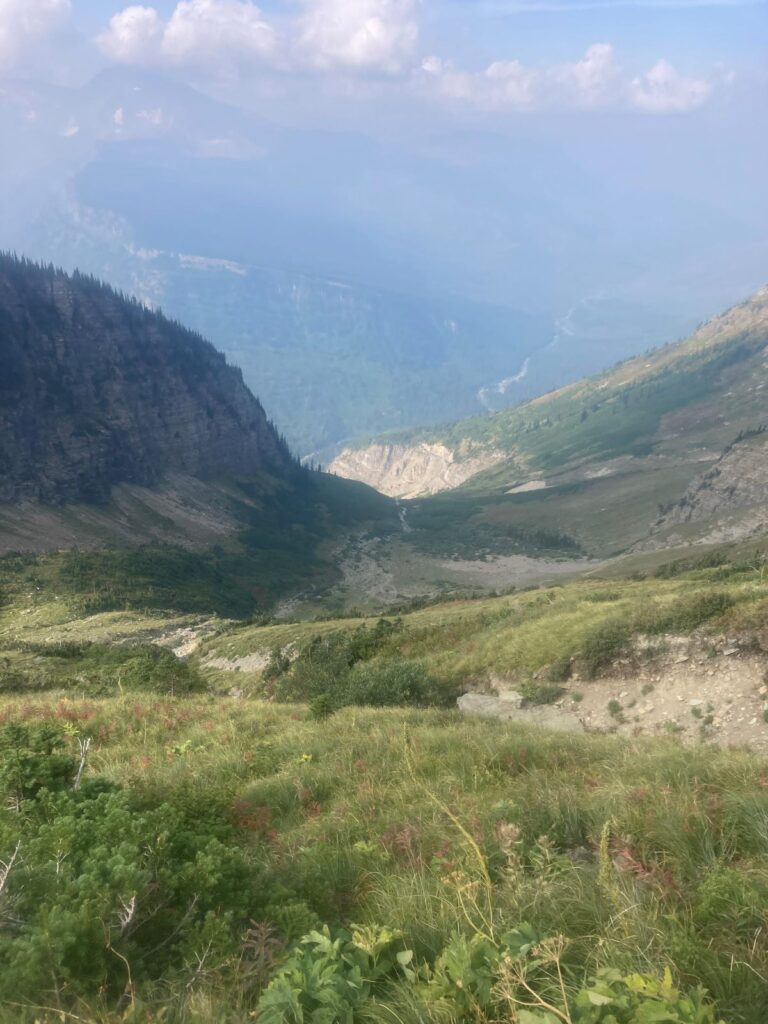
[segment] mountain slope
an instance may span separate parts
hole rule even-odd
[[[398,524],[395,505],[367,488],[301,468],[243,381],[240,372],[199,336],[82,275],[70,276],[8,256],[0,258],[0,551],[8,556],[0,566],[3,587],[39,590],[46,579],[63,601],[71,594],[87,609],[159,608],[195,611],[214,608],[227,615],[245,615],[272,607],[280,596],[333,582],[342,575],[321,545],[345,530],[375,520],[383,531]]]
[[[763,426],[738,438],[707,471],[693,480],[680,500],[664,512],[652,529],[652,538],[643,546],[654,547],[667,546],[679,536],[695,537],[701,542],[718,543],[764,533],[768,527],[768,437]]]
[[[496,415],[458,422],[438,430],[394,435],[367,446],[346,450],[330,470],[343,466],[345,474],[378,487],[382,481],[367,469],[385,464],[388,448],[396,445],[410,493],[416,493],[403,449],[409,449],[417,461],[425,444],[443,446],[456,461],[493,457],[497,464],[467,480],[458,491],[420,502],[421,514],[448,521],[452,513],[494,524],[496,529],[540,527],[567,531],[589,552],[605,554],[621,550],[645,536],[663,508],[679,502],[692,479],[708,469],[739,434],[760,427],[765,421],[765,389],[768,384],[768,293],[768,289],[705,324],[687,339],[632,359],[599,376],[579,382]]]
[[[45,269],[7,257],[0,259],[0,338],[4,371],[0,383],[0,501],[25,499],[50,503],[106,500],[115,484],[153,485],[171,470],[199,477],[252,474],[268,469],[279,474],[295,472],[296,466],[286,446],[269,423],[260,404],[245,387],[240,371],[227,365],[224,357],[202,338],[120,296],[94,280]]]

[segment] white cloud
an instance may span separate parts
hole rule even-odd
[[[97,37],[97,41],[103,53],[110,59],[118,63],[132,64],[149,62],[157,57],[162,40],[163,30],[163,22],[155,8],[136,5],[128,7],[114,15],[110,20],[107,30]]]
[[[535,75],[518,61],[496,61],[480,72],[468,72],[455,69],[452,64],[444,62],[436,57],[429,57],[422,62],[422,70],[436,82],[439,92],[445,97],[468,102],[487,108],[507,106],[516,107],[530,106],[534,99]]]
[[[163,53],[172,60],[183,63],[231,63],[238,64],[265,57],[274,51],[276,44],[276,32],[264,19],[259,8],[246,0],[182,0],[176,7],[165,29],[163,37]]]
[[[556,107],[577,108],[630,108],[656,114],[689,111],[701,105],[712,92],[711,82],[682,76],[668,61],[660,60],[642,75],[632,78],[616,59],[613,48],[604,42],[591,45],[582,58],[576,62],[539,67],[528,67],[517,61],[496,61],[480,72],[463,71],[433,55],[422,62],[423,80],[441,96],[473,104],[482,108],[501,108],[518,109]]]
[[[700,106],[709,96],[713,87],[706,81],[682,76],[668,61],[661,59],[644,74],[634,79],[631,85],[631,94],[633,105],[642,110],[653,113],[685,112]]]
[[[597,43],[590,46],[582,58],[574,63],[560,65],[553,68],[549,75],[555,90],[562,94],[571,104],[578,106],[594,106],[602,104],[620,89],[621,70],[615,59],[613,47],[606,43]]]
[[[390,74],[397,73],[409,65],[413,58],[418,37],[418,26],[413,16],[414,0],[302,0],[305,12],[300,24],[297,52],[313,65],[322,68],[379,72]]]
[[[114,15],[97,41],[105,55],[115,62],[130,64],[167,64],[205,72],[228,73],[267,68],[287,73],[317,69],[344,76],[350,73],[401,76],[401,88],[486,109],[599,108],[627,108],[654,114],[690,111],[705,102],[717,84],[728,81],[722,69],[710,80],[685,77],[664,59],[638,75],[621,66],[610,43],[597,42],[574,62],[528,66],[517,60],[497,60],[478,71],[466,70],[436,56],[425,57],[414,74],[419,33],[415,13],[419,0],[293,0],[300,9],[295,17],[281,19],[281,36],[251,0],[179,0],[166,20],[151,6],[131,5]],[[55,7],[69,9],[67,0],[0,0],[0,58],[2,53],[4,11],[50,11]]]
[[[276,47],[276,33],[263,17],[259,8],[249,0],[181,0],[165,22],[153,7],[131,6],[113,16],[106,31],[99,36],[97,41],[103,53],[113,61],[129,64],[146,64],[164,61],[175,64],[231,69],[270,55]]]
[[[12,65],[35,38],[43,36],[55,29],[67,19],[71,10],[70,0],[0,0],[0,68]]]

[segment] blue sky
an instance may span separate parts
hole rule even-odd
[[[267,0],[257,5],[245,0],[145,0],[143,5],[118,0],[0,0],[0,74],[6,67],[36,67],[35,54],[50,33],[57,33],[58,49],[66,51],[64,40],[79,37],[80,54],[89,53],[84,70],[98,63],[159,63],[164,59],[178,75],[197,78],[234,64],[241,79],[278,75],[284,79],[311,69],[322,72],[328,83],[338,76],[379,76],[392,80],[415,72],[426,58],[436,57],[455,74],[478,73],[494,64],[516,61],[528,69],[574,64],[595,44],[610,44],[628,80],[664,60],[682,74],[711,83],[725,72],[764,85],[763,73],[768,63],[768,0]],[[160,32],[185,19],[219,42],[220,62],[204,51],[203,40],[175,45],[166,39],[165,58],[161,57]],[[435,77],[445,98],[474,91],[485,105],[493,104],[482,84],[454,78],[447,82],[445,73]],[[367,28],[382,36],[363,53],[356,52],[354,40]],[[257,18],[264,27],[264,38],[255,44],[253,35],[238,45],[237,26],[241,22],[244,34],[252,30]],[[124,9],[132,6],[143,11],[142,38],[135,17],[130,27]],[[219,8],[218,28],[212,33],[204,28],[205,18],[215,18]],[[112,32],[112,46],[105,40],[111,18],[123,19]],[[117,45],[118,35],[124,41],[131,30],[130,45]],[[271,46],[265,46],[267,32],[274,34]],[[220,27],[228,23],[224,39]]]
[[[749,62],[768,59],[768,0],[424,0],[420,5],[419,17],[425,35],[450,47],[456,53],[504,53],[527,60],[566,59],[597,40],[608,40],[640,59],[651,59],[666,49],[682,61],[731,60]],[[98,33],[110,16],[129,4],[116,0],[73,0],[74,21],[85,33]],[[282,18],[290,9],[291,4],[276,0],[268,0],[258,5],[264,13]],[[175,6],[174,0],[147,0],[147,4],[168,17]]]
[[[684,65],[723,59],[750,62],[760,55],[765,59],[768,34],[768,6],[764,3],[678,3],[662,4],[610,2],[596,5],[573,3],[529,5],[542,9],[514,13],[519,5],[481,1],[477,4],[449,3],[447,13],[436,14],[436,20],[443,21],[449,38],[459,25],[470,29],[478,44],[491,51],[501,42],[525,59],[549,58],[564,59],[597,40],[607,40],[641,60],[654,59],[661,51]]]

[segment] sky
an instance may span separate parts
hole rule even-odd
[[[153,3],[127,4],[114,0],[0,0],[0,76],[35,77],[76,85],[105,66],[120,66],[159,70],[248,107],[269,100],[311,120],[317,104],[337,101],[336,113],[344,118],[346,107],[369,103],[372,111],[386,106],[389,120],[412,117],[414,108],[431,110],[433,117],[495,120],[568,111],[578,115],[610,110],[649,117],[686,115],[712,104],[761,104],[765,96],[768,49],[768,0],[265,0],[260,6],[247,0],[162,0]]]

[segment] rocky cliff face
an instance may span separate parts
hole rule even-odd
[[[171,471],[201,478],[254,474],[264,469],[279,475],[295,471],[295,464],[258,401],[245,386],[239,370],[228,366],[223,356],[199,336],[121,296],[90,278],[67,275],[8,257],[0,257],[0,502],[33,501],[52,504],[108,500],[113,486],[122,483],[153,486]]]
[[[665,513],[655,525],[653,535],[684,525],[701,523],[708,532],[700,540],[726,541],[742,539],[768,530],[768,433],[758,428],[731,445],[713,466],[693,480],[681,500]]]
[[[344,449],[329,466],[329,471],[343,477],[368,484],[387,496],[401,498],[415,498],[455,488],[473,476],[504,458],[503,453],[492,450],[475,454],[459,453],[442,444],[422,442],[410,445],[377,443],[358,449]]]

